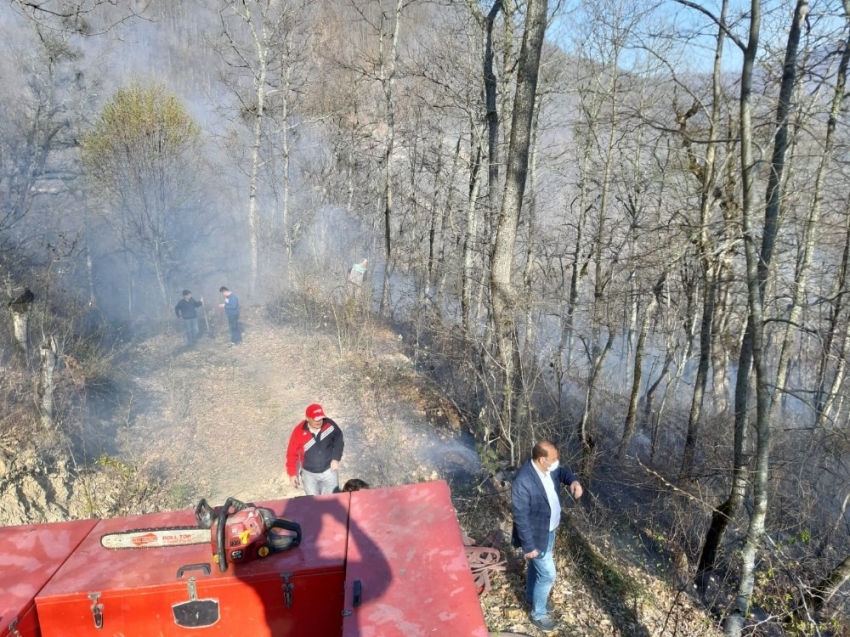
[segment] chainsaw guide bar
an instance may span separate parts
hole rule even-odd
[[[205,544],[210,544],[210,533],[209,529],[194,527],[168,527],[164,528],[137,529],[106,534],[100,538],[100,542],[103,547],[109,549],[133,549],[156,548]]]

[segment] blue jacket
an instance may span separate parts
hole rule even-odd
[[[224,310],[227,316],[238,316],[239,312],[239,302],[237,296],[232,293],[223,300],[225,305]]]
[[[532,460],[528,460],[519,468],[512,484],[512,499],[513,521],[512,543],[513,547],[521,547],[524,554],[536,550],[545,552],[548,542],[551,510],[543,484],[536,470],[532,464]],[[578,479],[569,468],[560,466],[554,471],[549,473],[555,485],[557,494],[561,484],[569,485]]]

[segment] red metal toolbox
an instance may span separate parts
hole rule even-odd
[[[472,578],[447,484],[442,481],[393,488],[359,491],[351,494],[343,637],[417,637],[432,636],[485,637],[489,635]]]
[[[209,544],[177,547],[109,550],[101,547],[100,536],[122,530],[195,525],[194,512],[190,510],[101,521],[35,599],[44,637],[96,636],[100,637],[205,636],[234,637],[243,635],[284,637],[297,636],[329,637],[340,634],[350,495],[343,494],[260,503],[282,517],[301,523],[303,540],[297,548],[248,563],[232,565],[222,574],[212,558]]]
[[[36,637],[40,635],[34,601],[36,595],[94,527],[98,520],[81,520],[66,522],[0,528],[0,580],[2,587],[0,598],[0,636]]]

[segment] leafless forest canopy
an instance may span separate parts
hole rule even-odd
[[[101,353],[164,328],[183,287],[213,297],[222,283],[285,320],[346,305],[348,267],[369,258],[367,285],[354,299],[402,330],[416,360],[457,406],[488,467],[517,466],[541,436],[557,440],[601,507],[614,480],[627,492],[664,492],[664,504],[644,504],[690,557],[696,588],[706,596],[718,582],[735,596],[721,611],[726,631],[838,631],[850,571],[850,380],[846,371],[850,349],[850,145],[846,79],[850,57],[849,0],[774,1],[510,0],[194,0],[134,2],[0,0],[0,272],[10,311],[2,329],[4,369],[29,369],[32,392],[6,390],[3,428],[29,414],[35,426],[61,428],[83,412],[54,410],[52,379],[76,365],[85,380],[100,378]],[[755,606],[770,619],[755,629],[744,621]]]

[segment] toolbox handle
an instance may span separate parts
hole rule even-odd
[[[199,563],[197,564],[192,564],[181,566],[177,571],[176,578],[181,579],[184,573],[188,571],[195,570],[202,570],[205,575],[211,575],[211,567],[209,563]]]
[[[362,585],[361,580],[355,580],[353,584],[353,607],[358,608],[362,603]]]

